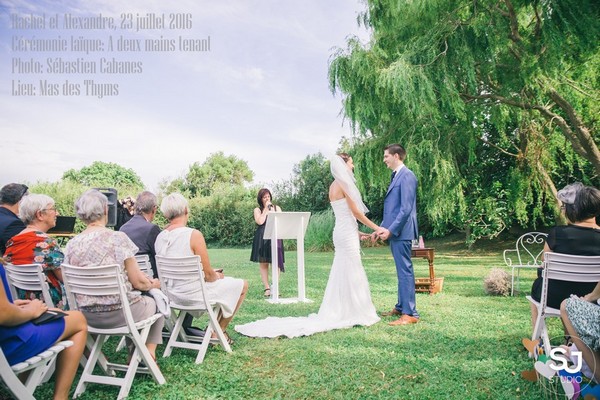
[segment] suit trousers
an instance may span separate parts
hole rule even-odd
[[[414,272],[411,256],[412,240],[389,240],[390,247],[396,265],[396,269],[398,280],[398,302],[394,308],[402,314],[410,315],[419,319],[419,315],[416,309],[415,281]]]

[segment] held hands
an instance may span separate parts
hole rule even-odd
[[[150,278],[151,288],[161,289],[160,288],[160,283],[159,279],[155,278],[151,279]]]
[[[378,240],[386,240],[388,239],[390,235],[390,231],[388,229],[381,227],[378,228],[378,229],[374,231],[371,235],[371,239],[373,243],[374,242]]]

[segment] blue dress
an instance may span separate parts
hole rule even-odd
[[[36,325],[30,322],[27,322],[17,326],[0,326],[0,346],[9,364],[14,365],[36,355],[52,346],[60,337],[63,333],[65,328],[65,322],[63,318],[40,325]],[[9,301],[12,303],[13,301],[6,277],[4,267],[0,263],[0,275],[4,289]]]

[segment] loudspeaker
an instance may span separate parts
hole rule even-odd
[[[117,195],[117,190],[113,188],[94,188],[102,193],[107,197],[108,201],[108,217],[107,226],[114,227],[117,223],[117,204],[118,200]]]

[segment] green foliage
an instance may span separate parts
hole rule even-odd
[[[30,185],[29,192],[34,193],[46,194],[54,199],[59,214],[65,216],[75,216],[75,210],[74,205],[76,200],[86,191],[91,187],[72,181],[70,178],[55,182],[39,182]],[[129,186],[116,186],[118,197],[123,198],[129,196],[135,198],[138,193],[138,189],[133,189]],[[75,226],[75,232],[79,232],[85,228],[84,224],[78,219]]]
[[[177,191],[189,194],[190,197],[205,196],[209,196],[216,191],[219,186],[241,186],[252,181],[254,174],[249,168],[247,162],[238,158],[234,155],[226,156],[221,151],[211,154],[202,165],[198,162],[191,164],[188,172],[184,178],[177,178],[163,188],[166,193]]]
[[[189,199],[190,215],[188,226],[198,229],[202,232],[207,242],[214,245],[233,247],[247,246],[251,244],[256,226],[253,216],[253,210],[255,206],[255,199],[250,191],[241,186],[228,187],[220,185],[210,197],[198,197]]]
[[[141,179],[133,169],[125,168],[115,163],[108,163],[100,161],[94,161],[91,165],[84,167],[79,170],[71,169],[64,173],[62,179],[68,181],[75,182],[87,187],[95,187],[126,188],[128,192],[132,192],[136,193],[144,189],[144,185]]]
[[[276,192],[279,200],[278,202],[285,211],[309,211],[314,213],[325,210],[329,208],[328,190],[333,178],[331,175],[328,160],[320,153],[309,155],[298,164],[294,166],[292,179],[285,181],[275,185],[274,192]]]
[[[498,234],[504,228],[515,224],[532,226],[552,222],[556,209],[553,193],[562,186],[575,180],[597,185],[600,168],[599,138],[596,132],[600,93],[599,72],[600,3],[590,0],[499,2],[492,0],[420,0],[405,2],[386,0],[368,0],[366,12],[359,19],[374,32],[367,45],[354,38],[349,39],[345,50],[338,50],[331,61],[329,74],[332,91],[342,91],[344,112],[355,128],[356,140],[351,151],[358,166],[356,174],[370,208],[378,215],[389,175],[381,162],[382,147],[395,141],[404,145],[408,152],[407,164],[419,178],[419,222],[424,234],[441,235],[455,229],[464,231],[469,241]]]
[[[327,209],[327,210],[312,214],[306,232],[304,241],[306,250],[311,252],[316,251],[329,251],[333,249],[333,240],[332,236],[335,223],[335,217],[331,208]]]

